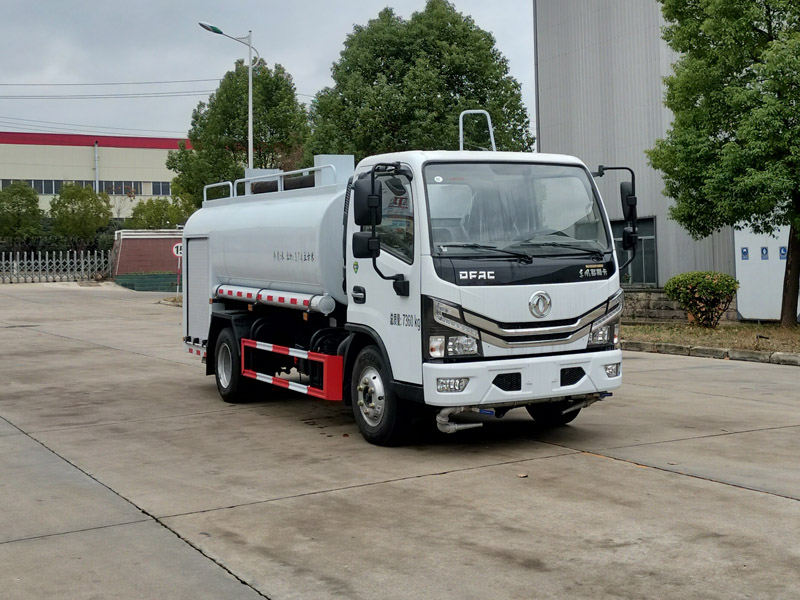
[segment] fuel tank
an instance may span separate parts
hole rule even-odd
[[[184,227],[184,239],[208,237],[211,288],[225,284],[311,294],[328,294],[341,303],[347,304],[343,288],[343,253],[345,185],[327,185],[305,189],[249,195],[204,202],[203,207],[191,216]],[[186,268],[194,268],[190,261]]]

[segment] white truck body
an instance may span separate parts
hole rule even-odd
[[[372,443],[395,443],[408,420],[404,405],[437,407],[439,429],[449,432],[479,424],[451,423],[451,414],[466,411],[494,412],[498,417],[514,406],[526,406],[537,421],[569,422],[569,415],[608,395],[621,384],[621,354],[616,336],[622,305],[618,265],[609,222],[591,175],[580,160],[569,156],[496,152],[413,151],[370,157],[356,167],[353,181],[378,180],[381,252],[366,259],[355,238],[371,228],[357,223],[357,185],[336,184],[205,201],[184,227],[184,340],[189,350],[207,358],[207,374],[217,373],[217,384],[226,399],[241,397],[246,381],[256,379],[326,398],[351,402],[362,433]],[[578,210],[564,231],[544,230],[540,221],[556,221],[562,196],[566,212]],[[262,363],[245,355],[251,349],[273,353]],[[324,361],[326,373],[312,372],[311,361]],[[288,375],[293,368],[311,377],[309,381]],[[496,242],[512,228],[511,244]],[[497,182],[480,181],[483,171]]]

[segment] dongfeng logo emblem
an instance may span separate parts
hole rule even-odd
[[[533,317],[542,318],[548,315],[551,309],[552,302],[550,297],[546,292],[540,291],[532,295],[529,301],[529,309]]]

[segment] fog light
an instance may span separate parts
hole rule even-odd
[[[429,353],[431,357],[436,358],[440,358],[444,356],[445,344],[445,336],[429,336]]]
[[[477,354],[478,350],[477,341],[475,338],[467,336],[455,336],[453,337],[448,337],[447,346],[447,351],[448,355],[464,355]]]
[[[611,364],[605,365],[605,370],[607,377],[611,378],[618,377],[620,373],[620,363]]]
[[[469,378],[437,378],[437,392],[444,393],[460,392],[464,390],[468,384]]]

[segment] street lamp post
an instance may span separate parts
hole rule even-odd
[[[252,82],[253,67],[252,52],[255,51],[257,56],[257,61],[261,58],[257,50],[252,45],[252,32],[250,29],[247,36],[239,37],[234,37],[224,33],[222,30],[215,26],[205,22],[199,22],[200,26],[207,31],[224,36],[248,46],[248,144],[248,168],[253,170],[253,105]]]

